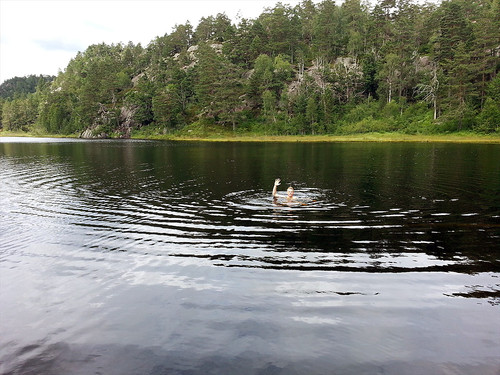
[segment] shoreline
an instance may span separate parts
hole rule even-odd
[[[489,144],[500,144],[500,136],[485,135],[463,134],[435,135],[410,135],[395,133],[367,133],[365,134],[341,135],[315,135],[296,136],[249,136],[245,135],[227,136],[203,137],[185,137],[177,136],[168,138],[164,138],[165,140],[180,141],[220,142],[245,142],[247,143],[256,142],[309,143],[354,143],[358,142],[387,143],[466,143]],[[149,139],[147,138],[133,138],[136,139]]]
[[[180,141],[193,142],[233,142],[250,143],[255,142],[298,143],[347,143],[351,142],[408,143],[465,143],[488,144],[500,144],[500,134],[489,134],[461,133],[439,134],[416,135],[397,133],[370,133],[343,135],[286,135],[270,136],[262,135],[228,134],[222,135],[218,134],[203,136],[165,135],[142,136],[142,135],[133,136],[128,139],[137,140]],[[78,135],[44,134],[40,134],[25,132],[16,132],[0,131],[0,138],[8,137],[49,138],[78,138]]]

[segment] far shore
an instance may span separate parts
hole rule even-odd
[[[239,134],[212,134],[204,136],[178,135],[172,135],[132,136],[131,139],[144,140],[189,141],[208,142],[298,142],[309,143],[332,142],[410,142],[425,143],[429,142],[444,143],[470,143],[493,144],[500,144],[500,134],[480,134],[468,132],[443,134],[428,134],[424,135],[420,134],[415,135],[392,132],[394,133],[371,133],[344,135],[261,135]],[[43,134],[24,132],[20,132],[0,131],[0,137],[30,137],[53,138],[78,138],[78,135]]]

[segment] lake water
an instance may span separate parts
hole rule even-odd
[[[189,143],[0,138],[0,372],[4,374],[389,374],[500,374],[500,145],[337,143],[304,144],[288,143]],[[283,180],[280,191],[283,196],[289,183],[295,187],[298,201],[291,204],[270,199],[275,177]]]

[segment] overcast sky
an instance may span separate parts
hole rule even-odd
[[[43,74],[56,75],[59,70],[64,70],[70,60],[79,51],[83,51],[90,45],[104,42],[108,44],[131,41],[146,46],[156,37],[169,33],[176,24],[182,24],[189,20],[193,26],[197,25],[201,17],[225,12],[228,17],[235,22],[239,11],[244,18],[255,18],[267,7],[272,7],[279,1],[271,0],[147,0],[141,1],[129,0],[0,0],[0,83],[9,78],[34,74]],[[285,4],[297,5],[300,0],[281,0]]]
[[[176,24],[182,24],[189,20],[193,26],[197,25],[201,17],[225,13],[233,22],[237,22],[238,13],[245,18],[256,18],[267,7],[273,7],[279,1],[275,0],[51,0],[0,0],[0,83],[15,76],[24,76],[32,74],[56,75],[59,70],[63,70],[78,51],[84,51],[90,45],[104,42],[108,44],[132,41],[147,46],[155,37],[170,33]],[[302,0],[281,0],[283,4],[298,5]],[[313,0],[318,4],[321,0]]]

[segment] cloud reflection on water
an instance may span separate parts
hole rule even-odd
[[[498,322],[498,177],[497,149],[426,145],[296,145],[217,145],[150,142],[44,142],[0,144],[0,211],[3,217],[0,250],[0,300],[2,304],[1,371],[5,373],[121,373],[133,367],[142,373],[217,374],[343,373],[348,374],[383,372],[395,374],[432,373],[495,374],[500,366],[497,355],[500,333]],[[291,180],[304,181],[296,191],[317,198],[316,204],[298,208],[273,206],[267,190],[268,182],[298,155],[305,160],[297,169],[289,172]],[[471,171],[450,167],[451,163],[471,162],[476,155],[482,155]],[[420,163],[403,166],[407,156]],[[230,152],[232,163],[225,163]]]

